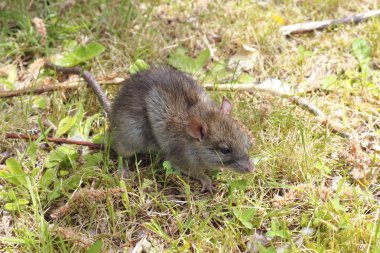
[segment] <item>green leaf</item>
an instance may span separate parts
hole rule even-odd
[[[246,228],[251,229],[254,227],[250,221],[254,218],[255,213],[255,209],[253,208],[248,208],[247,210],[243,211],[241,209],[237,208],[233,208],[232,211],[235,216]]]
[[[169,161],[164,161],[163,164],[164,169],[169,170],[173,169],[172,168],[171,162]]]
[[[30,142],[27,149],[27,153],[29,156],[33,164],[34,163],[35,163],[36,158],[37,154],[38,144],[34,141],[32,142]]]
[[[4,209],[8,211],[17,211],[19,209],[19,205],[18,207],[17,203],[7,203],[4,205]]]
[[[148,188],[153,185],[153,180],[151,180],[146,178],[145,177],[142,185],[142,189],[144,189]]]
[[[93,123],[96,119],[100,117],[100,115],[101,114],[97,113],[91,116],[92,117],[87,118],[83,127],[82,133],[84,138],[88,139],[91,129],[91,127]]]
[[[65,53],[63,58],[59,59],[57,59],[55,63],[60,66],[67,67],[71,67],[87,61],[101,54],[105,49],[105,47],[98,43],[94,42],[84,46],[80,46],[76,48],[70,53]]]
[[[245,221],[249,221],[253,219],[256,212],[257,211],[253,208],[249,208],[243,212],[242,216],[242,220]]]
[[[235,189],[239,191],[243,191],[247,188],[247,184],[246,180],[240,179],[239,180],[235,180],[231,181],[228,183],[229,187],[229,188],[230,193],[232,193]]]
[[[143,70],[147,70],[150,66],[142,60],[140,59],[136,60],[131,66],[130,64],[129,71],[132,74],[134,74]]]
[[[241,221],[244,226],[249,229],[252,229],[253,227],[253,225],[249,222],[245,221]]]
[[[78,187],[81,181],[81,175],[74,175],[64,180],[62,184],[64,188],[64,189],[68,190],[72,190]]]
[[[363,39],[359,38],[357,40],[356,38],[352,44],[352,47],[353,53],[357,60],[358,60],[361,71],[365,74],[369,74],[370,68],[371,54],[371,50],[369,45],[367,41]]]
[[[103,153],[102,153],[98,152],[100,153],[88,154],[84,155],[85,164],[84,162],[83,167],[87,168],[90,167],[96,166],[100,164],[100,163],[103,159]]]
[[[53,190],[47,194],[47,196],[48,202],[49,202],[53,201],[61,196],[61,187],[59,183],[56,185],[55,185]]]
[[[199,69],[203,67],[210,58],[210,53],[209,49],[207,49],[203,51],[196,57],[195,62],[195,67],[197,68],[196,72]]]
[[[45,109],[47,105],[47,99],[45,97],[39,96],[37,97],[35,97],[33,101],[33,107],[36,108],[41,109]]]
[[[98,240],[94,242],[86,252],[89,253],[96,253],[101,252],[102,244],[103,246],[103,242],[102,240]]]
[[[19,181],[12,175],[10,171],[6,170],[0,170],[0,178],[1,178],[5,180],[9,183],[17,186],[20,185]]]
[[[334,89],[337,85],[337,76],[335,75],[331,75],[327,76],[323,79],[321,87],[323,90],[327,90],[331,91],[334,90]]]
[[[42,177],[41,176],[40,182],[41,186],[45,187],[43,188],[48,188],[51,183],[57,178],[56,175],[55,170],[54,170],[50,168],[48,169],[47,169]]]
[[[66,146],[61,146],[51,151],[48,156],[45,165],[46,168],[51,168],[59,166],[65,167],[69,167],[75,164],[73,163],[79,156],[78,152],[73,148]]]
[[[76,121],[76,117],[75,117],[68,116],[64,118],[59,122],[57,130],[55,136],[56,138],[61,136],[69,131],[74,125]]]
[[[193,74],[200,70],[206,63],[209,60],[210,56],[210,51],[207,49],[203,51],[194,59],[186,55],[185,54],[187,50],[180,47],[178,48],[177,48],[175,52],[170,55],[168,59],[168,63],[175,68],[182,71]]]
[[[71,136],[82,136],[83,131],[82,130],[82,120],[84,117],[84,115],[85,111],[83,107],[83,103],[79,103],[77,107],[78,108],[76,113],[74,117],[75,118],[75,122],[72,127],[71,127],[68,135]]]
[[[25,199],[20,199],[17,201],[18,205],[22,205],[20,206],[25,205],[29,204],[29,200]]]
[[[163,164],[163,166],[165,170],[165,174],[168,175],[175,174],[173,175],[178,175],[180,174],[179,171],[175,170],[172,166],[170,162],[171,161],[164,161]]]
[[[9,170],[14,178],[18,181],[19,185],[27,186],[26,185],[26,173],[22,170],[21,166],[15,158],[11,157],[6,160],[6,165]]]

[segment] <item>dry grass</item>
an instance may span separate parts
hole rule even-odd
[[[165,64],[169,55],[179,46],[186,48],[192,57],[206,48],[215,49],[212,60],[208,62],[200,79],[217,82],[239,81],[239,74],[227,69],[227,75],[215,78],[212,71],[219,62],[225,67],[230,58],[246,45],[256,48],[259,54],[257,63],[247,73],[255,83],[273,77],[303,91],[302,95],[315,103],[334,120],[340,122],[355,136],[355,140],[348,141],[333,134],[308,113],[282,99],[256,92],[225,93],[235,101],[235,114],[254,135],[255,145],[251,153],[258,165],[255,173],[244,177],[228,171],[214,176],[218,184],[215,195],[201,194],[199,183],[164,168],[157,157],[137,157],[126,174],[106,150],[96,153],[85,148],[53,146],[37,142],[1,140],[0,172],[9,173],[10,164],[4,165],[6,158],[13,157],[23,171],[15,182],[0,176],[0,252],[83,252],[99,239],[103,242],[102,252],[142,252],[271,252],[283,249],[292,252],[379,252],[380,226],[379,215],[380,187],[379,183],[380,107],[380,58],[380,18],[355,25],[347,25],[299,36],[283,37],[278,30],[282,25],[340,17],[379,8],[377,1],[348,1],[340,0],[318,1],[173,1],[166,3],[115,1],[74,1],[73,6],[35,1],[29,7],[29,1],[8,1],[0,6],[0,71],[7,64],[17,66],[19,82],[35,59],[66,51],[71,40],[81,44],[94,40],[106,46],[106,52],[84,66],[97,76],[128,76],[130,65],[140,58],[150,64]],[[49,129],[52,135],[63,118],[76,116],[81,127],[93,116],[87,138],[98,139],[106,132],[107,126],[99,105],[91,91],[82,88],[78,91],[60,92],[0,100],[1,137],[5,132],[40,133]],[[367,41],[371,49],[371,77],[363,77],[352,49],[352,43],[358,38]],[[33,27],[32,21],[36,16],[46,24],[46,46],[40,46],[41,35]],[[16,207],[13,212],[3,209],[10,203]],[[111,87],[107,91],[112,98],[117,89]],[[222,93],[210,92],[211,96],[218,100]],[[76,132],[70,131],[66,135],[72,138]],[[57,158],[59,163],[50,163]]]

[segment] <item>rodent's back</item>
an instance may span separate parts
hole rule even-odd
[[[123,145],[136,146],[138,141],[147,145],[147,149],[154,150],[161,148],[160,142],[156,137],[164,135],[166,130],[177,130],[178,134],[186,130],[183,128],[189,115],[203,109],[198,107],[210,106],[214,106],[212,101],[208,97],[202,88],[190,77],[181,72],[168,68],[152,68],[138,73],[126,80],[113,103],[110,117],[111,129],[113,136],[113,142],[120,142],[120,139],[127,137],[128,140],[132,139],[132,143]]]

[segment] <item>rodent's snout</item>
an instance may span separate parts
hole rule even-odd
[[[247,159],[241,160],[238,162],[240,170],[239,168],[239,171],[241,173],[250,173],[254,171],[255,169],[254,163],[249,158]]]
[[[252,159],[248,159],[246,163],[245,170],[248,174],[249,173],[252,172],[255,168],[255,167],[252,161],[250,160]]]

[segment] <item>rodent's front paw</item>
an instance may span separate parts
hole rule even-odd
[[[202,186],[201,192],[205,192],[207,191],[211,193],[212,194],[215,189],[210,178],[206,177],[208,178],[205,178],[201,180],[200,179]]]

